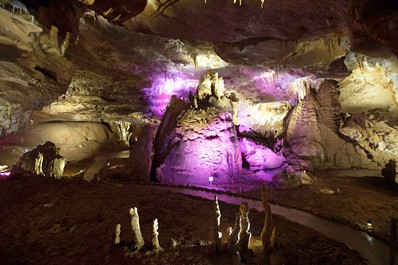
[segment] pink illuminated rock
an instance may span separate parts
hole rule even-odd
[[[206,76],[202,77],[198,87],[198,93],[191,101],[189,106],[182,110],[177,119],[176,126],[165,131],[157,136],[157,141],[163,139],[163,142],[157,142],[156,145],[162,147],[164,158],[163,163],[159,165],[156,170],[156,177],[161,182],[179,184],[203,184],[207,185],[209,182],[209,177],[213,177],[214,183],[223,183],[231,181],[238,173],[241,167],[241,156],[237,139],[235,126],[232,121],[233,113],[232,106],[230,100],[223,95],[223,80],[217,74],[209,73]],[[169,117],[174,105],[172,104],[166,112],[165,117]],[[160,161],[159,158],[162,154],[155,154],[155,161]],[[164,127],[167,120],[163,120],[160,128]]]
[[[249,165],[251,170],[256,170],[271,169],[280,168],[283,164],[285,162],[285,158],[281,154],[277,154],[270,149],[262,145],[258,144],[251,140],[244,138],[240,142],[240,146],[242,153],[243,158],[247,161]]]

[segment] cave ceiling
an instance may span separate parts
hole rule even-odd
[[[351,95],[349,76],[356,70],[365,58],[379,58],[384,61],[370,63],[373,68],[379,63],[382,69],[377,72],[382,74],[385,82],[394,81],[385,97],[394,102],[379,104],[381,106],[397,104],[394,98],[396,87],[396,63],[398,31],[398,2],[393,0],[321,0],[317,1],[301,0],[241,0],[114,0],[110,1],[88,0],[70,1],[52,0],[22,0],[0,0],[3,7],[0,44],[4,52],[1,65],[4,75],[0,81],[2,86],[3,116],[2,134],[19,131],[27,122],[60,121],[105,121],[161,117],[170,98],[174,94],[187,99],[189,92],[195,92],[200,76],[210,69],[218,72],[224,78],[225,86],[241,99],[256,103],[279,101],[294,104],[302,91],[295,91],[292,84],[310,84],[316,86],[318,79],[332,79],[341,84],[344,94]],[[26,100],[23,95],[24,89],[36,95],[34,99]],[[34,17],[35,22],[29,23],[29,18],[17,19],[25,14],[25,10]],[[22,33],[8,34],[10,26],[22,29]],[[20,114],[17,119],[10,114],[17,109]],[[353,111],[353,107],[344,105],[347,111]],[[32,77],[32,81],[25,81],[28,74]],[[18,95],[13,89],[17,83]],[[14,69],[24,69],[21,73]]]

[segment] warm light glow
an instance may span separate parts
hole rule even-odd
[[[370,231],[372,230],[372,222],[373,221],[369,220],[367,222],[367,230]]]
[[[209,182],[213,182],[214,178],[212,176],[210,177],[209,178]]]
[[[229,64],[223,60],[218,56],[215,54],[198,54],[195,59],[197,64],[198,68],[213,69],[227,67]]]

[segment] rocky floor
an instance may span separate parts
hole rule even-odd
[[[75,180],[56,180],[33,177],[16,178],[0,181],[0,264],[226,264],[233,264],[235,256],[224,253],[215,255],[212,244],[212,234],[213,202],[177,194],[151,186],[104,183],[93,184]],[[271,259],[271,264],[365,264],[358,255],[346,247],[311,230],[274,216],[274,223],[278,232],[278,248],[274,250]],[[139,212],[142,232],[145,239],[150,243],[152,222],[157,217],[159,221],[160,243],[164,250],[159,252],[153,252],[150,247],[137,254],[131,254],[130,248],[131,242],[130,218],[129,211],[130,207],[137,207]],[[250,214],[253,247],[258,249],[261,230],[264,218],[263,214],[253,210]],[[232,226],[238,207],[220,203],[222,215],[222,232],[228,226]],[[112,245],[112,235],[117,222],[122,226],[122,245],[117,247]],[[261,264],[260,256],[248,256],[242,260],[242,264]]]

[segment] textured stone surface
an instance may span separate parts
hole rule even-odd
[[[157,127],[147,125],[141,129],[141,131],[137,139],[138,139],[134,146],[129,158],[127,162],[127,180],[131,180],[146,183],[150,182],[150,176],[152,163],[153,151],[153,144]]]
[[[27,9],[12,15],[10,3],[0,10],[0,135],[31,129],[27,124],[50,123],[38,127],[63,128],[59,135],[70,132],[69,125],[53,122],[94,122],[103,124],[86,127],[79,123],[73,123],[83,135],[90,134],[92,127],[100,131],[106,126],[107,134],[106,139],[127,141],[131,135],[137,136],[146,124],[156,125],[162,117],[171,97],[176,94],[171,103],[176,108],[166,115],[156,138],[152,177],[157,169],[176,182],[190,182],[177,175],[181,172],[201,182],[207,181],[209,175],[234,175],[236,170],[228,167],[233,159],[238,160],[235,126],[246,136],[250,135],[264,142],[273,143],[276,137],[285,139],[289,147],[284,154],[294,170],[317,167],[366,168],[381,168],[390,158],[398,156],[397,137],[398,112],[397,107],[398,63],[391,50],[397,54],[396,45],[397,5],[393,0],[325,1],[266,1],[262,9],[260,1],[243,1],[241,6],[231,0],[209,1],[149,1],[143,13],[145,1],[113,0],[86,6],[98,12],[86,12],[82,18],[83,4],[71,1],[54,1],[43,7],[40,1],[25,1],[29,10],[41,24],[32,23]],[[226,90],[214,95],[211,85],[202,90],[195,103],[189,95],[194,92],[199,80],[210,69],[214,69],[223,76]],[[244,154],[256,170],[265,165],[269,167],[267,158],[260,159],[269,149],[259,146],[258,153]],[[194,164],[189,170],[180,165],[188,162]],[[194,171],[203,165],[202,178]],[[150,157],[146,151],[144,165],[150,164]],[[68,35],[72,42],[66,52]],[[109,22],[125,25],[130,31]],[[90,152],[95,153],[93,137]],[[95,133],[101,143],[104,136]],[[188,99],[193,109],[186,109]],[[72,63],[77,70],[73,77]],[[59,19],[59,13],[65,14],[64,19]],[[118,136],[111,136],[109,128]],[[51,135],[44,134],[40,141]],[[15,149],[25,148],[24,143]],[[149,141],[142,148],[149,148]],[[201,80],[202,85],[210,80]]]
[[[4,152],[11,153],[15,150],[12,146],[20,146],[27,150],[30,150],[34,148],[40,143],[45,143],[47,140],[53,142],[60,150],[60,154],[65,157],[68,161],[83,159],[94,155],[105,150],[119,150],[124,147],[109,129],[108,127],[102,124],[91,122],[52,122],[35,125],[31,125],[27,132],[1,139],[0,144],[5,147]]]
[[[233,113],[232,106],[230,100],[223,95],[219,94],[223,89],[223,85],[222,78],[218,78],[217,74],[211,73],[201,78],[197,93],[191,100],[189,107],[185,108],[179,115],[175,127],[170,130],[165,135],[160,137],[168,140],[163,142],[168,149],[168,153],[163,162],[156,170],[157,179],[161,182],[179,184],[209,184],[209,177],[213,177],[214,183],[223,183],[231,181],[236,177],[240,170],[242,164],[238,141],[235,126],[232,121]]]
[[[24,153],[16,164],[12,169],[13,173],[18,174],[29,174],[42,175],[48,177],[53,177],[58,178],[62,177],[63,172],[65,164],[65,158],[60,155],[57,148],[54,143],[47,141],[45,144],[39,145],[31,151]]]
[[[285,157],[281,154],[277,154],[270,149],[249,139],[243,138],[240,142],[240,149],[242,153],[242,159],[248,163],[251,170],[255,171],[256,170],[263,170],[280,168],[285,161]]]
[[[19,15],[14,14],[0,7],[0,45],[1,49],[0,64],[0,90],[1,94],[0,103],[0,135],[3,135],[16,132],[27,125],[32,112],[51,102],[60,95],[65,92],[72,77],[73,71],[72,64],[67,60],[61,56],[60,48],[58,41],[54,42],[54,37],[51,32],[46,32],[40,27],[32,23],[29,18]]]

